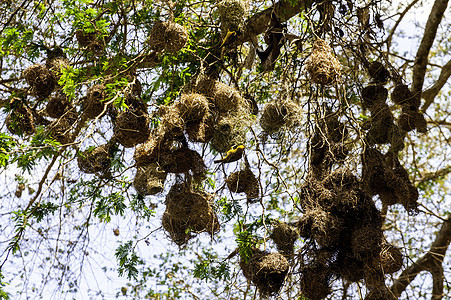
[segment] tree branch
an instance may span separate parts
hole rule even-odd
[[[447,81],[451,75],[451,60],[443,66],[440,74],[439,77],[435,83],[428,89],[423,92],[422,97],[424,100],[425,98],[425,103],[423,105],[422,110],[424,113],[433,102],[438,93]]]
[[[432,300],[443,299],[443,268],[442,264],[451,239],[451,217],[448,217],[446,221],[444,221],[439,232],[429,251],[422,257],[415,262],[410,267],[406,268],[392,286],[391,289],[395,297],[399,297],[401,294],[420,272],[425,271],[429,271],[433,277],[433,293]]]
[[[448,0],[436,0],[429,15],[421,42],[416,55],[415,62],[413,68],[413,73],[412,94],[416,97],[421,98],[422,89],[428,61],[428,57],[430,50],[432,46],[437,33],[437,29],[442,19],[444,12],[447,8]]]

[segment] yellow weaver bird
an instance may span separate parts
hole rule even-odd
[[[245,147],[243,145],[239,145],[236,147],[232,147],[232,149],[230,149],[222,159],[216,160],[215,159],[214,163],[228,163],[233,162],[239,160],[242,156],[244,152]]]

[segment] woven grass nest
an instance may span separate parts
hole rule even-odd
[[[133,147],[138,144],[143,143],[147,140],[150,135],[149,121],[148,114],[144,111],[137,109],[130,109],[119,113],[115,121],[113,130],[114,132],[114,138],[122,145],[127,148]]]
[[[177,52],[185,46],[189,38],[189,34],[187,30],[181,25],[170,21],[158,21],[152,28],[149,34],[148,43],[153,50],[158,52],[164,50],[173,53]]]
[[[394,273],[398,271],[402,268],[403,262],[403,256],[399,248],[387,243],[383,243],[380,253],[380,262],[384,273],[386,274],[390,274]]]
[[[385,144],[390,142],[391,132],[394,125],[393,120],[393,116],[387,104],[385,103],[381,103],[373,106],[372,112],[371,113],[372,117],[371,128],[368,132],[366,137],[368,142],[370,145],[379,144]]]
[[[62,116],[69,110],[72,108],[72,105],[65,94],[61,91],[57,92],[54,96],[50,97],[47,104],[45,108],[45,111],[48,116],[52,118],[58,118]]]
[[[380,85],[370,85],[362,89],[361,94],[361,99],[363,108],[371,110],[374,105],[377,105],[385,103],[387,99],[388,95],[388,90],[384,87]]]
[[[338,255],[337,262],[336,262],[339,273],[341,278],[351,282],[357,282],[362,279],[363,279],[364,275],[364,263],[356,258],[348,251],[341,251]]]
[[[225,153],[229,150],[235,145],[245,144],[246,140],[246,133],[250,124],[250,120],[249,115],[245,114],[232,114],[222,117],[216,121],[212,130],[212,137],[210,143],[211,148],[220,153]]]
[[[173,242],[180,246],[185,245],[196,233],[207,232],[211,235],[215,234],[220,229],[217,216],[211,206],[213,195],[207,193],[203,191],[193,191],[189,184],[182,182],[173,185],[166,197],[166,209],[163,215],[162,220],[163,227],[170,237]]]
[[[206,166],[200,154],[194,150],[192,150],[187,147],[182,147],[169,152],[168,150],[161,152],[161,153],[158,159],[159,164],[164,171],[170,173],[187,173],[191,171],[192,175],[197,179],[203,178],[206,172]]]
[[[35,129],[34,118],[32,113],[30,109],[26,106],[17,102],[11,105],[18,106],[12,110],[8,115],[5,120],[5,124],[9,132],[16,135],[30,135],[35,133]]]
[[[284,282],[290,266],[287,259],[281,253],[267,253],[257,249],[253,249],[253,255],[246,261],[242,259],[240,261],[240,266],[243,272],[243,275],[255,285],[262,295],[274,295],[278,293]]]
[[[53,91],[56,85],[56,81],[53,75],[47,68],[45,65],[35,64],[24,70],[23,75],[26,80],[27,84],[32,88],[33,95],[40,99],[47,98]]]
[[[247,167],[244,169],[230,174],[226,180],[226,183],[229,190],[234,193],[245,193],[249,202],[251,202],[259,197],[260,191],[259,185],[259,181],[249,167]]]
[[[380,287],[371,289],[367,295],[365,296],[364,300],[395,300],[397,299],[389,289],[388,289],[385,285]]]
[[[402,112],[397,121],[398,126],[403,130],[407,132],[417,129],[418,132],[425,133],[427,132],[427,123],[422,113],[421,113],[414,107],[410,105],[407,105],[402,107]]]
[[[294,245],[296,241],[299,237],[299,231],[298,229],[283,222],[277,222],[273,227],[270,237],[276,245],[278,250],[284,255],[292,255],[294,252]]]
[[[100,54],[102,53],[104,48],[103,44],[103,40],[104,39],[100,38],[100,32],[85,32],[82,30],[77,30],[75,33],[76,38],[78,43],[80,47],[86,49],[90,51],[94,54]]]
[[[133,184],[138,194],[143,195],[156,195],[164,190],[164,183],[168,174],[162,170],[157,163],[153,163],[148,165],[138,166],[134,179]]]
[[[320,264],[316,262],[311,263],[306,265],[301,268],[301,278],[300,282],[302,293],[311,300],[319,300],[323,299],[329,295],[331,291],[330,287],[331,273],[329,269],[324,264]]]
[[[78,154],[77,160],[79,169],[83,172],[87,174],[100,174],[105,175],[109,173],[111,165],[111,159],[110,148],[108,144],[105,144],[98,147],[86,150]]]
[[[72,133],[71,135],[72,124],[70,119],[66,117],[59,118],[61,119],[56,120],[49,125],[48,125],[46,129],[49,136],[54,139],[58,142],[64,145],[72,141]]]
[[[58,82],[62,74],[62,69],[68,68],[69,64],[69,60],[63,56],[64,57],[54,57],[46,60],[46,66],[51,73],[54,76],[56,84]]]
[[[352,234],[351,241],[352,250],[354,257],[362,261],[369,260],[379,255],[381,247],[383,240],[383,234],[381,229],[375,226],[367,226],[356,229]]]
[[[204,119],[209,113],[209,103],[207,99],[204,95],[195,93],[185,94],[185,93],[181,95],[180,100],[174,103],[174,107],[178,112],[180,117],[186,122],[198,122]]]
[[[221,30],[224,36],[229,31],[239,31],[243,28],[244,24],[245,16],[248,10],[248,1],[244,0],[223,0],[218,3],[218,10],[220,18],[221,26]]]
[[[87,96],[83,98],[82,106],[84,115],[88,118],[92,119],[103,116],[106,113],[105,102],[104,103],[106,96],[105,85],[99,84],[91,87],[88,91]]]
[[[386,69],[382,63],[376,61],[369,64],[368,69],[368,73],[375,83],[380,84],[385,84],[390,78],[390,72]]]
[[[292,101],[288,100],[275,100],[266,104],[263,110],[262,115],[260,119],[260,124],[265,133],[271,135],[278,132],[284,128],[291,129],[300,125],[301,117],[301,112],[300,108],[297,104]]]
[[[337,58],[334,55],[332,49],[325,41],[321,39],[317,39],[313,45],[312,51],[309,57],[306,62],[306,69],[310,76],[311,80],[315,83],[322,85],[326,85],[334,83],[340,75],[341,71],[341,65]]]

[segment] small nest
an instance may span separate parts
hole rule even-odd
[[[390,132],[392,131],[393,123],[393,116],[388,107],[387,103],[383,103],[377,105],[373,107],[372,114],[372,124],[370,129],[367,134],[367,140],[370,145],[379,144],[384,144],[389,143],[390,139]]]
[[[55,87],[56,83],[55,79],[51,72],[47,68],[45,65],[36,64],[31,66],[24,70],[23,75],[26,80],[28,84],[32,89],[33,95],[40,99],[47,98],[53,91]]]
[[[344,279],[351,282],[357,282],[364,278],[364,266],[363,262],[355,258],[352,254],[345,251],[340,251],[337,261],[337,266],[340,276]]]
[[[245,144],[246,138],[246,132],[250,121],[247,115],[227,115],[218,120],[213,129],[212,140],[211,138],[210,144],[211,148],[220,153],[224,153],[231,149],[235,145]]]
[[[300,283],[302,292],[308,299],[313,300],[320,300],[326,298],[331,292],[330,286],[331,275],[329,269],[324,264],[313,263],[313,264],[305,266],[301,269],[301,279]]]
[[[368,73],[375,83],[380,84],[385,84],[390,78],[390,72],[384,67],[382,63],[376,61],[371,63],[370,64],[368,68]]]
[[[59,118],[65,114],[70,108],[72,108],[71,102],[70,102],[65,94],[61,92],[57,92],[56,95],[50,98],[45,108],[46,113],[49,117],[54,118]]]
[[[105,104],[106,93],[104,85],[93,85],[89,90],[87,96],[83,100],[82,104],[83,108],[83,112],[86,117],[90,119],[93,119],[104,115],[106,111]]]
[[[334,83],[340,75],[341,65],[337,58],[334,55],[332,49],[325,41],[321,39],[317,39],[313,45],[312,53],[310,55],[306,63],[306,69],[310,76],[313,82],[322,85],[326,85]]]
[[[418,132],[425,133],[427,132],[427,123],[422,114],[415,107],[411,106],[403,106],[402,113],[399,117],[398,120],[398,126],[402,129],[407,132],[417,129]]]
[[[403,256],[400,250],[396,247],[390,244],[384,243],[381,250],[380,255],[380,260],[383,271],[386,274],[390,274],[394,273],[398,271],[402,268],[403,262]]]
[[[46,62],[46,66],[53,76],[54,76],[56,83],[58,82],[62,74],[62,70],[67,68],[69,65],[69,61],[67,58],[63,57],[54,57],[52,58],[48,58]]]
[[[160,140],[153,134],[149,136],[148,140],[141,144],[136,146],[133,158],[135,159],[137,166],[145,166],[157,162],[159,156],[162,151],[164,151],[160,145]]]
[[[161,106],[159,111],[160,113],[162,126],[160,126],[161,132],[164,132],[164,135],[169,136],[173,139],[178,139],[185,136],[183,134],[185,122],[181,117],[179,112],[175,106]]]
[[[155,24],[152,28],[149,35],[148,41],[147,41],[151,49],[158,52],[164,50],[173,53],[177,52],[185,46],[189,37],[189,33],[182,25],[169,21],[160,22]]]
[[[281,253],[266,253],[254,248],[253,253],[248,262],[241,260],[240,265],[244,276],[254,284],[259,290],[262,295],[274,295],[278,293],[282,286],[290,266],[287,259]]]
[[[385,286],[386,285],[373,289],[371,289],[369,293],[365,296],[364,300],[395,300],[397,299],[389,289]]]
[[[248,0],[223,0],[218,3],[218,9],[220,18],[221,26],[221,30],[223,34],[223,38],[225,35],[228,31],[237,31],[235,32],[241,31],[244,25],[245,16],[247,12],[248,8]]]
[[[382,231],[378,228],[371,226],[366,226],[361,228],[356,229],[352,234],[352,239],[351,243],[353,254],[356,258],[362,261],[368,260],[374,258],[380,253],[383,236]]]
[[[79,169],[83,172],[87,174],[102,174],[106,175],[110,172],[111,162],[111,158],[109,145],[105,144],[95,148],[89,149],[79,153],[77,159]]]
[[[276,245],[278,250],[284,255],[291,256],[294,252],[294,245],[299,236],[298,230],[294,227],[282,222],[278,222],[274,227],[270,237]]]
[[[249,114],[250,110],[250,106],[248,101],[246,101],[236,89],[228,85],[216,80],[214,88],[212,102],[214,111],[220,114],[231,113],[235,113],[238,111],[244,111]]]
[[[140,110],[132,109],[133,110],[122,111],[117,117],[114,124],[114,136],[117,141],[122,145],[127,148],[133,147],[138,144],[145,142],[148,138],[150,134],[149,121],[148,116],[146,112]]]
[[[77,30],[75,33],[76,38],[80,47],[86,49],[90,51],[94,54],[98,54],[102,53],[104,48],[103,43],[103,38],[100,37],[98,32],[92,32],[88,33],[83,31],[84,30]]]
[[[159,164],[164,171],[168,173],[187,173],[191,171],[195,177],[199,178],[204,176],[206,172],[206,166],[200,154],[197,152],[186,147],[184,147],[172,151],[166,150],[161,153],[158,159]]]
[[[194,233],[207,232],[212,235],[220,230],[217,217],[210,204],[213,197],[212,195],[202,191],[192,191],[188,184],[184,183],[177,183],[171,187],[166,197],[166,210],[163,215],[162,221],[163,227],[169,234],[171,240],[180,246],[185,245]]]
[[[187,93],[196,93],[204,95],[210,102],[213,99],[216,88],[217,81],[205,75],[201,74],[196,76],[184,87],[184,92]]]
[[[300,125],[301,117],[301,112],[299,106],[293,102],[288,100],[286,101],[275,100],[270,102],[266,104],[263,110],[262,115],[260,119],[260,124],[262,128],[267,134],[271,135],[278,132],[283,128],[288,128],[290,129]]]
[[[188,138],[191,142],[195,142],[206,143],[210,141],[212,137],[213,133],[210,126],[208,124],[206,119],[204,119],[198,122],[187,122],[185,125],[185,131],[188,137]]]
[[[412,95],[407,85],[401,84],[397,84],[394,88],[391,94],[391,100],[396,104],[401,105],[407,103],[412,96]]]
[[[259,197],[259,181],[249,167],[247,167],[244,169],[230,174],[226,181],[227,186],[230,191],[236,193],[245,193],[249,202],[251,202],[255,199]]]
[[[58,142],[64,145],[72,141],[72,137],[71,133],[72,125],[68,119],[68,118],[63,117],[53,122],[47,127],[47,131],[50,137],[54,139]]]
[[[178,112],[180,117],[186,122],[191,122],[193,123],[202,121],[208,115],[209,111],[209,103],[205,96],[200,94],[193,93],[191,94],[182,94],[179,101],[173,104]]]
[[[340,234],[342,230],[342,221],[335,216],[319,208],[306,211],[305,215],[311,218],[312,227],[311,228],[311,232],[312,236],[319,246],[323,248],[333,247],[337,245],[340,238]]]
[[[158,164],[154,163],[151,164],[137,167],[137,171],[134,178],[133,184],[138,194],[145,196],[146,195],[155,195],[163,191],[164,187],[164,183],[168,174],[159,168]]]
[[[9,132],[16,135],[31,135],[35,133],[34,117],[30,109],[24,105],[19,105],[19,107],[12,110],[6,118],[5,121],[6,126]]]
[[[367,109],[371,109],[373,106],[378,104],[385,103],[388,96],[388,90],[384,87],[380,85],[370,85],[362,89],[361,95],[362,99],[361,98],[363,108]]]

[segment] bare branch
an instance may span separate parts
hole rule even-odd
[[[435,98],[441,89],[445,84],[451,75],[451,60],[443,66],[440,74],[439,77],[435,83],[428,89],[423,92],[422,97],[424,100],[425,98],[425,103],[423,105],[422,110],[424,113],[433,102]]]
[[[443,267],[442,265],[446,252],[451,240],[451,217],[448,217],[446,221],[443,223],[439,232],[429,251],[422,257],[415,262],[410,267],[406,268],[392,286],[391,289],[393,293],[398,298],[401,294],[420,272],[425,271],[429,271],[433,277],[433,294],[432,299],[437,300],[443,298]]]
[[[437,33],[437,29],[442,19],[444,12],[447,8],[448,0],[436,0],[433,6],[428,19],[423,36],[422,40],[418,49],[415,60],[415,63],[413,67],[413,73],[412,94],[416,97],[421,97],[421,94],[428,61],[428,57],[430,50],[432,46]]]

